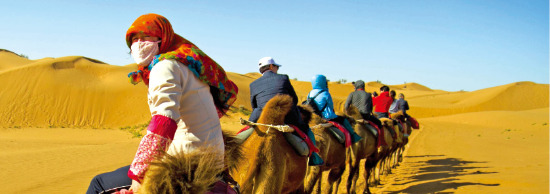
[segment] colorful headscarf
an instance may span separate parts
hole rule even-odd
[[[132,43],[131,36],[141,32],[151,36],[160,37],[161,41],[159,51],[160,54],[155,57],[149,66],[145,67],[139,67],[139,71],[131,72],[128,76],[133,84],[138,84],[142,79],[147,85],[149,78],[149,72],[156,63],[165,59],[173,59],[178,61],[185,65],[203,82],[216,89],[211,91],[214,97],[218,97],[222,107],[217,107],[220,118],[226,112],[236,99],[238,91],[238,87],[228,78],[224,69],[192,43],[179,35],[174,33],[170,22],[163,16],[156,14],[148,14],[140,16],[131,26],[126,33],[126,43],[130,49]]]

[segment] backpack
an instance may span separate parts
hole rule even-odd
[[[315,114],[320,115],[322,115],[322,113],[321,111],[325,109],[328,103],[325,103],[325,106],[321,109],[318,107],[314,100],[317,96],[323,92],[325,91],[323,90],[320,91],[320,92],[311,98],[309,96],[304,102],[303,100],[302,105],[308,105],[313,108]]]

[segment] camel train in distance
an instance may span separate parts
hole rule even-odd
[[[145,177],[139,193],[239,193],[248,194],[265,193],[269,194],[290,193],[337,193],[346,166],[349,170],[346,187],[348,193],[356,193],[356,184],[359,174],[359,164],[362,159],[366,159],[364,177],[366,183],[362,193],[370,193],[369,184],[380,184],[380,174],[385,173],[391,173],[391,168],[395,167],[402,159],[402,155],[412,130],[410,122],[400,113],[392,114],[392,118],[398,118],[399,122],[388,119],[381,119],[383,124],[384,136],[379,139],[385,139],[385,144],[380,145],[374,127],[368,124],[361,116],[354,106],[350,106],[346,116],[358,134],[364,138],[347,148],[340,138],[332,134],[336,131],[333,125],[321,119],[314,113],[311,107],[299,105],[304,121],[308,122],[316,137],[316,141],[319,152],[325,163],[319,166],[308,166],[308,157],[298,155],[296,150],[285,138],[283,134],[295,131],[284,124],[284,118],[291,108],[293,104],[292,98],[287,95],[277,95],[266,104],[258,121],[258,125],[248,122],[243,122],[254,127],[252,134],[244,142],[224,132],[225,150],[225,161],[212,161],[212,152],[207,149],[196,150],[192,153],[170,155],[166,154],[153,162]],[[324,185],[322,175],[325,171],[329,173]],[[393,138],[390,130],[395,131]]]

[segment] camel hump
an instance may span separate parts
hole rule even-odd
[[[284,124],[284,119],[293,106],[294,103],[292,98],[288,95],[284,94],[278,94],[269,100],[263,109],[260,117],[259,120],[260,123],[273,124]]]
[[[379,120],[381,121],[382,125],[390,127],[394,126],[393,125],[393,121],[391,119],[385,118],[380,118]]]

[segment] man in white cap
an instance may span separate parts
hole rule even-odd
[[[293,106],[291,110],[285,118],[285,123],[292,124],[298,127],[312,139],[313,143],[315,143],[314,135],[309,128],[308,124],[303,121],[296,105],[298,102],[298,98],[288,76],[283,74],[277,74],[278,70],[281,65],[276,63],[272,57],[264,57],[259,60],[259,70],[262,76],[251,83],[250,86],[251,104],[253,109],[249,120],[253,122],[257,122],[264,107],[271,98],[278,94],[285,94],[290,95],[293,99]],[[310,158],[310,165],[319,165],[323,164],[323,160],[315,153],[313,153]]]

